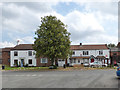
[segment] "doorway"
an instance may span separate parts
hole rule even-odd
[[[21,59],[21,67],[23,67],[24,63],[24,59]]]
[[[93,57],[91,60],[91,63],[95,62],[94,61]]]

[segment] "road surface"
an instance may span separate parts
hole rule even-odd
[[[116,70],[77,70],[73,71],[3,71],[2,74],[2,87],[5,88],[116,88],[120,87],[120,80],[116,75]]]

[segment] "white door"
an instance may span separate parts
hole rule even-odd
[[[58,65],[59,67],[63,67],[64,63],[65,65],[65,60],[59,59],[58,61]]]

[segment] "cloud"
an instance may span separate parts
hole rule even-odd
[[[74,11],[70,13],[65,16],[64,21],[68,26],[69,33],[70,31],[71,33],[71,37],[72,41],[79,40],[77,39],[81,40],[86,38],[90,36],[91,36],[91,37],[97,34],[102,34],[104,33],[104,29],[102,25],[100,25],[100,22],[99,24],[95,17],[92,13],[82,13],[78,11],[74,10],[76,11]]]
[[[0,48],[9,47],[14,47],[15,46],[12,42],[8,42],[4,41],[6,42],[0,42]]]
[[[97,2],[93,1],[95,2],[76,2],[76,3],[81,5],[85,7],[85,11],[90,12],[94,12],[98,11],[104,14],[113,15],[117,16],[118,14],[117,10],[118,12],[118,2],[116,1],[117,2],[111,1],[107,2],[103,1],[105,2]]]
[[[109,35],[109,33],[106,27],[112,28],[111,27],[111,26],[116,27],[113,24],[117,22],[117,17],[116,13],[117,13],[115,9],[117,8],[116,4],[112,5],[112,3],[106,4],[108,3],[91,3],[93,2],[86,3],[76,2],[76,4],[79,4],[84,6],[84,10],[82,11],[73,9],[72,11],[67,14],[63,16],[62,13],[57,13],[53,7],[51,7],[60,3],[56,2],[31,2],[33,3],[27,2],[23,2],[19,3],[3,3],[3,40],[4,42],[0,45],[4,46],[8,45],[10,46],[15,45],[18,38],[20,41],[20,43],[33,43],[34,41],[34,35],[35,31],[40,24],[41,17],[48,15],[54,15],[63,22],[69,26],[67,28],[71,35],[72,44],[79,44],[80,42],[87,43],[109,43],[113,42],[113,43],[117,42],[117,37],[113,35]],[[109,23],[110,22],[112,22],[112,24]]]
[[[16,39],[15,40],[15,41],[19,40],[19,44],[33,44],[34,42],[34,37],[28,36],[25,37]]]
[[[39,18],[35,16],[37,15],[35,14],[29,9],[24,7],[20,7],[12,3],[8,4],[4,4],[3,11],[3,29],[6,31],[10,31],[10,32],[12,31],[17,33],[22,32],[20,33],[25,33],[31,30],[34,30],[37,26],[38,23],[39,25]]]

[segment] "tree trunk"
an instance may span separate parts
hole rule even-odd
[[[54,64],[54,58],[51,58],[51,63],[53,67]]]

